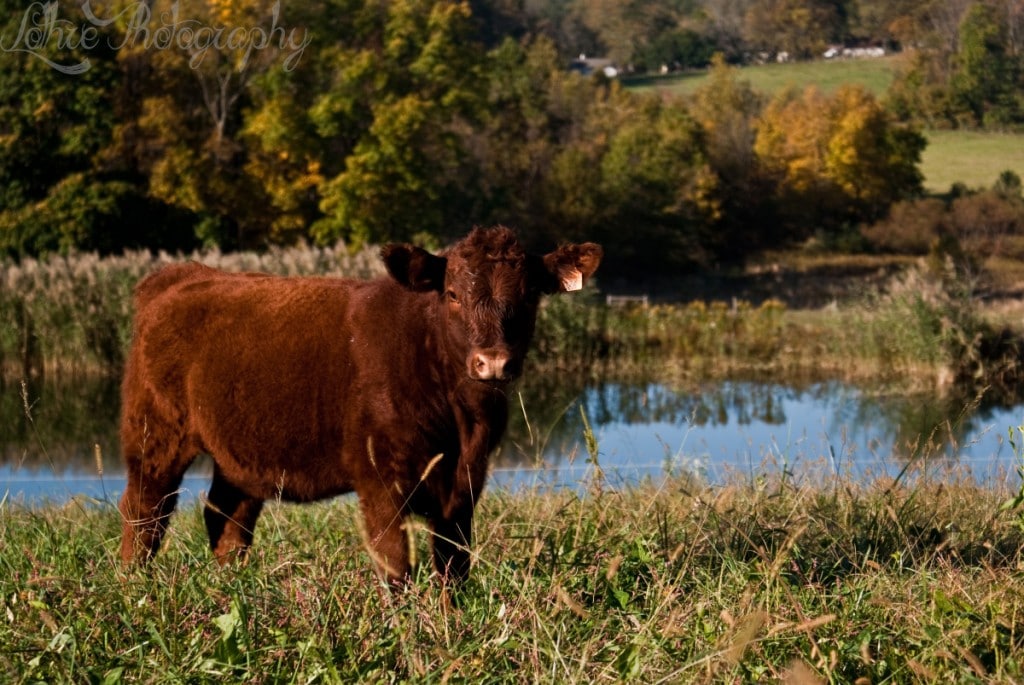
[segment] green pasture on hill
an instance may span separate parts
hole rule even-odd
[[[878,97],[884,95],[894,77],[899,60],[899,55],[873,59],[857,59],[764,64],[744,67],[740,69],[740,78],[749,81],[754,90],[771,94],[791,86],[800,89],[813,83],[824,92],[829,93],[846,84],[853,83],[862,85]],[[664,92],[676,95],[690,95],[707,82],[709,71],[695,71],[661,76],[625,80],[627,86],[637,91]]]
[[[974,131],[927,131],[928,144],[922,156],[921,169],[924,174],[926,190],[933,193],[946,193],[954,183],[962,183],[971,188],[990,188],[1003,171],[1011,170],[1024,179],[1024,135]]]
[[[1003,171],[1010,170],[1024,178],[1024,135],[978,131],[931,130],[926,132],[928,144],[921,161],[925,190],[930,193],[946,193],[954,183],[962,183],[972,189],[991,187]],[[899,67],[900,55],[892,55],[878,59],[824,60],[747,66],[740,69],[740,78],[749,81],[754,90],[771,95],[789,87],[800,89],[812,84],[829,94],[845,84],[860,84],[879,98],[883,98]],[[625,80],[627,86],[637,91],[690,95],[707,83],[708,71],[695,71],[679,74]]]

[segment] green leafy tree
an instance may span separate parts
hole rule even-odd
[[[564,143],[552,162],[551,174],[546,186],[547,212],[553,225],[562,233],[580,232],[595,237],[605,245],[611,270],[642,277],[655,272],[705,263],[711,258],[706,232],[720,212],[717,194],[717,180],[707,161],[702,129],[681,103],[637,96],[613,86],[601,94],[580,124],[579,133]]]
[[[474,168],[478,170],[478,205],[475,212],[483,221],[507,223],[521,227],[530,241],[545,244],[571,238],[582,239],[581,231],[595,222],[599,151],[618,119],[607,103],[621,91],[608,83],[567,72],[562,66],[552,42],[543,38],[523,44],[508,39],[488,55],[484,111],[480,124],[464,133],[464,148],[471,152]]]
[[[646,99],[626,122],[613,133],[601,163],[602,181],[602,200],[619,209],[617,215],[605,227],[606,233],[614,233],[603,239],[617,238],[618,259],[642,274],[644,269],[710,262],[713,255],[709,249],[706,229],[720,217],[716,178],[708,163],[702,129],[682,105]],[[630,226],[630,238],[622,240],[622,226]]]
[[[637,54],[637,67],[642,71],[655,71],[663,66],[675,69],[700,68],[709,64],[718,47],[712,38],[689,28],[665,31],[651,40],[647,46]]]
[[[344,238],[358,242],[407,238],[422,232],[438,235],[461,231],[473,220],[464,212],[463,153],[459,143],[458,127],[477,118],[479,80],[475,66],[481,62],[481,47],[474,41],[468,4],[441,0],[402,0],[388,4],[379,46],[370,45],[351,56],[353,66],[334,87],[339,93],[330,99],[329,109],[343,120],[362,114],[371,121],[358,137],[342,171],[322,183],[320,208],[325,216],[313,225],[313,234],[321,242]],[[364,103],[351,103],[350,94],[357,92],[369,94]]]
[[[345,170],[345,161],[373,121],[372,102],[380,95],[374,75],[380,71],[377,54],[365,47],[379,42],[381,23],[376,6],[360,0],[330,0],[314,3],[289,3],[281,22],[300,29],[310,42],[299,60],[289,63],[278,59],[268,70],[254,78],[251,105],[246,108],[240,137],[247,150],[246,172],[254,178],[267,199],[270,242],[289,242],[309,236],[310,226],[324,217],[320,209],[321,194],[327,181]]]
[[[29,255],[77,249],[117,250],[125,246],[179,246],[182,236],[173,230],[160,233],[166,209],[148,200],[136,177],[107,166],[105,155],[117,134],[117,97],[125,78],[113,47],[119,43],[111,28],[95,24],[74,5],[8,3],[0,21],[0,156],[0,251],[15,255]]]
[[[960,37],[950,84],[955,106],[971,118],[975,124],[996,126],[1024,122],[1024,104],[1019,95],[1021,58],[1013,59],[1007,52],[1007,28],[999,19],[994,8],[977,2],[969,8],[960,25]]]
[[[921,8],[916,22],[904,16],[897,33],[904,42],[916,46],[890,88],[889,97],[890,106],[903,120],[915,120],[929,127],[979,127],[1015,130],[1024,126],[1024,54],[1020,50],[1020,21],[1024,14],[1017,3],[956,1],[947,3],[933,2]]]

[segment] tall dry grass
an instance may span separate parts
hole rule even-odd
[[[581,293],[547,298],[540,311],[532,359],[559,370],[604,376],[611,374],[677,374],[705,377],[750,376],[839,378],[852,381],[900,378],[940,383],[951,381],[995,386],[1007,393],[1015,387],[1024,367],[1018,360],[1024,345],[1012,331],[991,327],[978,315],[975,298],[957,273],[911,268],[854,304],[807,312],[792,312],[778,299],[755,306],[743,301],[623,306],[608,306],[593,285]],[[101,259],[95,253],[0,264],[0,369],[6,378],[31,378],[45,372],[118,374],[129,342],[133,285],[148,272],[173,261],[191,259],[228,271],[256,271],[285,275],[314,275],[368,278],[385,273],[375,248],[352,253],[339,244],[333,248],[301,247],[272,249],[263,253],[221,253],[217,251],[178,255],[137,252]]]
[[[6,373],[28,377],[47,371],[89,372],[97,370],[111,372],[120,368],[130,338],[132,309],[131,294],[135,284],[148,273],[170,262],[192,260],[227,271],[258,271],[284,275],[319,275],[367,278],[383,273],[383,266],[374,248],[350,253],[342,243],[330,248],[306,246],[271,249],[262,253],[253,252],[224,254],[217,250],[178,255],[140,251],[102,258],[94,253],[0,262],[0,364]]]

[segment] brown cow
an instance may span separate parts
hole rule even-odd
[[[264,501],[275,498],[303,502],[356,491],[365,520],[368,548],[381,573],[396,581],[411,570],[404,518],[415,513],[432,526],[434,567],[445,577],[462,580],[468,575],[472,515],[484,484],[489,456],[506,428],[508,383],[521,373],[542,293],[577,290],[596,270],[603,253],[597,244],[565,245],[542,257],[526,254],[509,228],[478,229],[439,256],[407,244],[388,244],[381,253],[390,276],[371,281],[227,274],[194,263],[169,266],[143,280],[136,288],[134,338],[124,377],[121,440],[129,479],[120,506],[124,521],[121,555],[125,561],[150,558],[159,548],[184,472],[200,452],[213,455],[214,475],[204,514],[213,552],[220,562],[247,551]]]

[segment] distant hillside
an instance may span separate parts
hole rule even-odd
[[[971,188],[989,188],[1003,171],[1010,170],[1024,178],[1024,135],[971,131],[925,131],[929,144],[922,157],[921,169],[925,177],[925,189],[931,193],[946,193],[954,183],[962,183]],[[845,83],[859,83],[880,98],[884,96],[899,66],[900,55],[891,55],[883,58],[835,60],[778,64],[754,65],[740,68],[740,77],[749,81],[755,90],[769,94],[794,86],[800,89],[813,84],[825,92],[832,92]],[[626,86],[637,91],[691,94],[707,82],[706,70],[654,77],[623,79]]]

